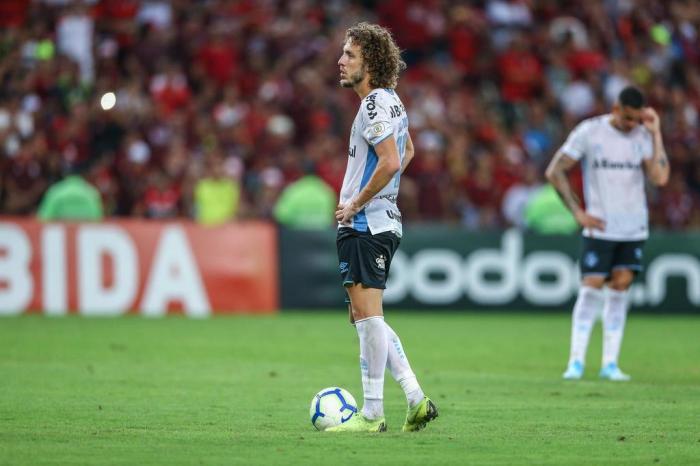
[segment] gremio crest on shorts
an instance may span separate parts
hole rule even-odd
[[[641,248],[635,248],[634,251],[635,258],[638,260],[641,260],[643,256],[643,253]]]
[[[385,257],[383,254],[378,257],[375,260],[376,263],[378,268],[382,270],[385,270]]]
[[[590,252],[587,252],[583,260],[585,265],[590,268],[590,267],[594,267],[598,262],[598,257],[596,253],[592,251],[588,251]]]

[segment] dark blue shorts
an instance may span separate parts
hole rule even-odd
[[[391,232],[385,232],[373,235],[369,232],[360,232],[351,228],[343,227],[338,230],[336,242],[339,262],[339,269],[343,285],[347,286],[360,283],[369,288],[385,289],[392,258],[400,243],[400,238]]]
[[[580,268],[582,276],[591,275],[602,275],[609,279],[614,269],[627,269],[631,270],[636,274],[642,271],[643,249],[645,241],[615,241],[585,237],[582,237],[582,251],[580,259]]]

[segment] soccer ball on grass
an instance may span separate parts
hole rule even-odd
[[[310,412],[311,422],[317,430],[323,431],[327,429],[341,424],[348,421],[358,411],[356,402],[353,396],[345,389],[338,387],[328,387],[318,392],[311,401]]]

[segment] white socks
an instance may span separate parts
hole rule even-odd
[[[582,285],[574,307],[572,325],[571,350],[569,364],[576,360],[584,364],[591,331],[601,307],[603,308],[603,343],[602,368],[611,363],[617,364],[623,336],[628,306],[628,291],[607,290],[607,297],[602,289],[596,289]]]
[[[377,419],[383,417],[383,396],[384,374],[387,363],[388,353],[388,340],[383,317],[379,316],[374,316],[354,322],[359,337],[360,347],[360,364],[364,397],[362,413],[367,419]]]
[[[628,291],[617,291],[609,288],[603,312],[603,351],[602,362],[604,367],[611,363],[617,364],[619,354],[623,336],[628,306]]]
[[[405,394],[409,406],[413,407],[422,401],[424,394],[411,368],[402,346],[401,342],[398,336],[389,325],[385,323],[385,326],[388,339],[388,355],[387,366],[391,373],[393,378],[399,383]]]
[[[410,365],[398,336],[389,325],[385,323],[383,317],[377,316],[356,321],[355,325],[360,341],[360,363],[364,396],[364,401],[362,413],[367,419],[375,419],[383,417],[383,396],[384,374],[386,367],[390,370],[393,377],[400,385],[405,393],[408,404],[412,407],[423,401],[424,394]]]
[[[584,364],[589,340],[593,326],[604,302],[604,295],[603,290],[585,286],[581,286],[573,311],[571,338],[571,344],[569,364],[578,361]]]

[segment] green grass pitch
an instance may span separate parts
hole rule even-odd
[[[286,313],[271,317],[218,317],[200,321],[174,317],[157,320],[135,317],[108,319],[21,317],[0,319],[0,465],[126,464],[130,465],[301,464],[425,464],[555,464],[700,464],[700,317],[630,315],[620,365],[634,377],[631,383],[599,382],[600,336],[599,325],[592,338],[585,381],[567,382],[560,380],[568,352],[569,315],[478,313],[457,314],[401,313],[389,310],[386,318],[400,335],[422,386],[440,408],[440,417],[422,432],[405,434],[400,431],[405,409],[404,395],[387,373],[385,403],[389,431],[384,434],[333,435],[315,431],[308,419],[309,402],[317,390],[332,385],[344,386],[361,401],[357,337],[342,311],[321,313]]]

